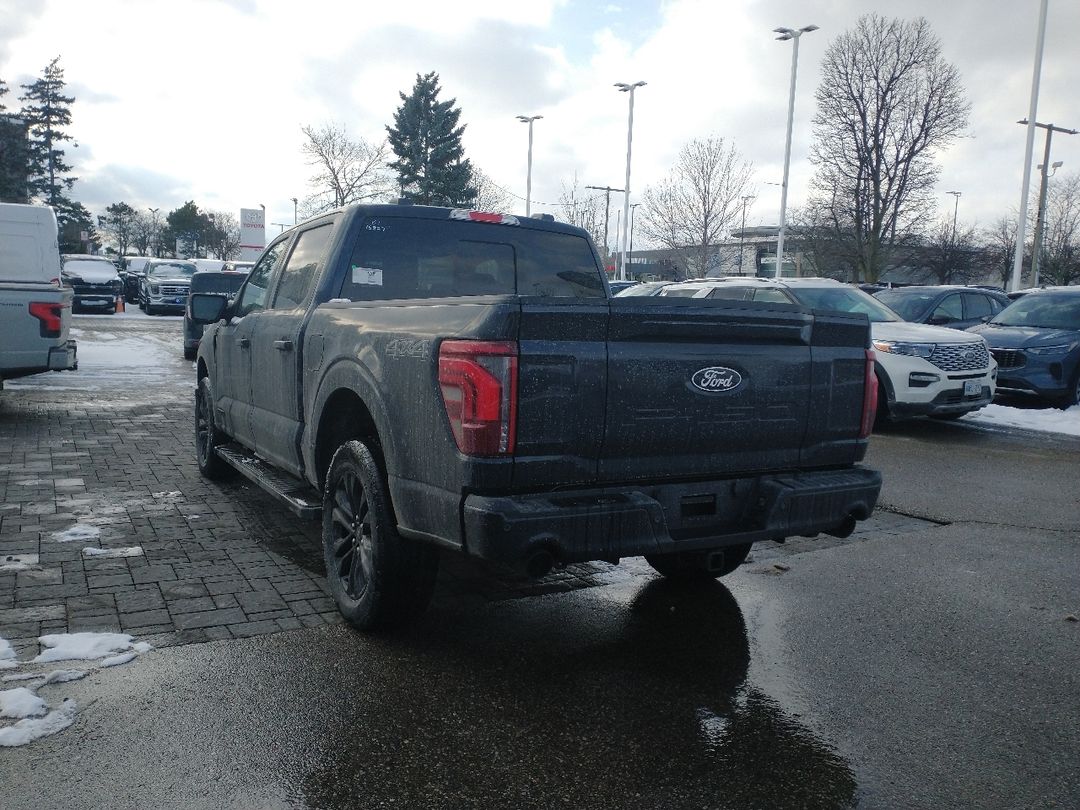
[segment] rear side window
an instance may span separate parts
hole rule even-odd
[[[460,296],[517,294],[557,297],[605,297],[605,292],[599,268],[587,239],[575,235],[537,231],[511,226],[400,217],[367,218],[362,226],[340,293],[341,297],[359,301]]]
[[[727,286],[715,288],[708,297],[712,299],[735,300],[742,300],[746,297],[747,289],[742,287]]]
[[[303,305],[311,292],[318,277],[318,272],[332,228],[332,223],[301,232],[281,274],[271,309],[295,309]]]
[[[989,316],[994,313],[991,307],[991,299],[987,296],[981,294],[973,293],[964,295],[964,301],[965,315],[966,319],[976,319]]]

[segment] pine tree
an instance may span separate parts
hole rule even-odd
[[[22,85],[25,94],[19,99],[27,104],[22,111],[30,130],[29,154],[30,194],[56,209],[66,200],[64,192],[70,190],[76,178],[67,176],[73,167],[64,161],[65,151],[58,147],[72,138],[62,130],[72,121],[70,107],[75,98],[62,95],[66,84],[58,56],[47,65],[41,78],[30,84]]]
[[[458,126],[461,109],[455,107],[456,99],[439,101],[439,76],[433,71],[423,76],[419,74],[410,96],[399,93],[402,103],[394,115],[394,126],[386,126],[391,147],[398,159],[389,164],[397,173],[400,189],[420,204],[470,207],[477,193],[471,182],[472,170],[469,160],[464,158],[461,138],[466,126]]]
[[[27,186],[27,128],[24,120],[17,115],[7,112],[2,99],[9,91],[7,84],[0,78],[0,202],[28,203]]]

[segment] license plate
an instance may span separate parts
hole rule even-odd
[[[982,385],[980,380],[969,380],[964,382],[963,394],[965,397],[982,395]]]

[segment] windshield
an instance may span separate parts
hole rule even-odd
[[[183,263],[170,263],[168,264],[155,265],[148,274],[153,277],[163,277],[192,276],[196,271],[195,265]]]
[[[897,313],[904,319],[910,321],[918,321],[939,293],[933,292],[922,292],[898,290],[885,290],[874,294],[875,298],[885,304]]]
[[[858,289],[851,287],[804,287],[797,285],[791,285],[786,289],[804,306],[814,309],[829,310],[867,315],[871,322],[889,322],[902,320],[895,312],[872,296]]]
[[[1064,293],[1042,292],[1029,294],[1013,302],[989,322],[995,325],[1029,327],[1052,329],[1080,330],[1080,293]]]

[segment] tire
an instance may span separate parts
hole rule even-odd
[[[210,480],[222,480],[235,476],[236,470],[224,461],[214,452],[214,448],[227,442],[230,438],[216,427],[214,416],[212,392],[208,378],[204,377],[199,380],[195,395],[195,448],[197,464],[202,475]]]
[[[184,359],[190,361],[195,359],[197,354],[197,349],[185,346],[183,352]]]
[[[368,446],[358,441],[349,441],[339,447],[330,464],[323,495],[323,545],[327,576],[332,594],[343,617],[361,631],[384,629],[404,624],[422,614],[431,600],[440,559],[435,547],[402,537],[397,532],[383,472]]]
[[[1062,399],[1060,405],[1061,409],[1067,409],[1073,406],[1080,404],[1080,366],[1075,374],[1069,392]]]
[[[680,552],[658,555],[645,555],[645,559],[653,569],[668,579],[686,581],[714,579],[731,573],[743,563],[751,550],[751,543],[717,549],[692,552]],[[724,556],[722,564],[719,569],[711,571],[707,568],[708,556],[715,551],[722,551]]]

